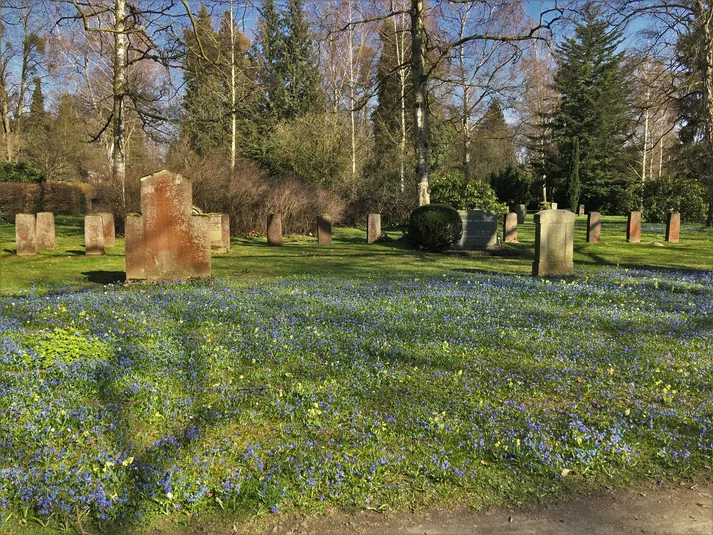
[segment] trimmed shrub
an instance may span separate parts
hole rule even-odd
[[[644,183],[643,192],[643,215],[646,222],[661,223],[666,222],[669,211],[676,210],[680,212],[682,222],[688,222],[692,223],[705,221],[707,212],[706,196],[708,191],[699,181],[691,179],[678,179],[670,177],[663,177],[649,180]]]
[[[459,241],[462,234],[462,222],[457,210],[451,206],[442,204],[430,204],[419,207],[412,211],[410,217],[408,234],[409,238],[414,245],[432,251],[443,251]]]
[[[466,181],[461,172],[450,172],[434,179],[431,184],[431,201],[435,204],[442,204],[449,205],[458,210],[465,210],[480,209],[501,214],[508,212],[506,205],[499,202],[495,193],[489,184],[472,180]]]
[[[24,183],[0,183],[0,211],[13,220],[16,213],[35,213],[45,211],[52,212],[56,214],[74,214],[79,215],[87,213],[92,196],[91,187],[85,184],[49,183],[30,184]]]
[[[0,182],[31,183],[39,183],[43,181],[42,173],[37,169],[28,165],[23,162],[5,162],[0,164]]]

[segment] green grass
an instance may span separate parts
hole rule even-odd
[[[244,239],[232,238],[232,253],[213,257],[213,276],[221,278],[265,279],[300,274],[335,274],[346,277],[383,276],[397,274],[421,275],[470,270],[518,274],[530,274],[534,251],[534,220],[529,214],[527,222],[518,228],[519,244],[503,246],[503,255],[493,256],[477,253],[467,256],[434,254],[413,250],[400,240],[401,231],[387,231],[390,240],[372,245],[365,244],[365,229],[335,228],[333,246],[319,247],[313,237],[286,237],[284,247],[268,247],[264,238]],[[60,215],[56,218],[57,244],[53,251],[40,251],[36,257],[17,257],[14,253],[14,226],[0,224],[0,290],[6,293],[39,285],[54,285],[93,286],[123,280],[125,268],[123,239],[117,238],[117,247],[107,250],[105,257],[89,258],[84,256],[82,218]],[[586,217],[578,217],[575,226],[575,270],[613,266],[648,268],[713,270],[713,230],[683,226],[680,244],[667,244],[663,247],[653,247],[650,242],[664,242],[664,230],[647,231],[645,224],[640,244],[627,244],[625,238],[625,217],[604,216],[601,244],[585,243]]]

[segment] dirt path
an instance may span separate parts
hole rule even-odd
[[[244,526],[232,533],[270,533],[290,535],[499,535],[614,535],[637,534],[678,535],[713,535],[713,484],[710,480],[694,484],[678,485],[674,484],[652,485],[631,490],[619,490],[597,495],[580,495],[569,501],[546,507],[521,510],[498,508],[482,512],[471,512],[466,508],[451,510],[433,510],[428,512],[391,514],[364,513],[323,517],[285,518],[274,521]],[[209,528],[204,532],[220,533]]]

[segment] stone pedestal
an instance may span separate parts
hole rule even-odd
[[[367,222],[367,243],[371,244],[377,241],[381,236],[381,223],[380,214],[369,214]]]
[[[113,213],[108,212],[104,212],[99,214],[102,218],[103,230],[104,248],[111,248],[115,247],[115,225]]]
[[[51,212],[39,212],[36,216],[36,226],[37,248],[40,249],[55,249],[55,225],[54,214]]]
[[[641,211],[634,211],[629,213],[627,224],[627,242],[632,243],[640,243],[641,223]]]
[[[317,231],[318,245],[332,245],[332,220],[330,216],[325,214],[317,217]]]
[[[536,231],[535,236],[535,259],[532,272],[534,276],[563,275],[573,275],[573,239],[575,214],[566,210],[545,210],[535,214]]]
[[[665,238],[666,242],[675,243],[679,243],[680,223],[680,212],[675,211],[668,214],[668,217],[666,229],[666,234]]]
[[[228,214],[212,213],[214,214],[210,214],[211,236],[211,250],[215,253],[226,253],[230,251],[230,227]]]
[[[273,246],[282,246],[282,229],[281,218],[280,214],[269,214],[267,218],[267,241],[268,245]]]
[[[578,209],[578,216],[584,216],[585,214],[585,208],[584,204],[579,204]]]
[[[508,213],[504,215],[503,234],[503,239],[505,243],[517,242],[518,213]]]
[[[587,225],[587,232],[586,239],[587,243],[600,243],[601,225],[601,216],[599,212],[591,212],[588,214]]]
[[[84,221],[85,254],[88,256],[94,256],[103,255],[105,251],[104,244],[104,236],[103,219],[101,215],[86,215]]]
[[[133,214],[127,215],[125,228],[126,244],[127,279],[172,280],[211,276],[211,257],[210,216],[206,214],[192,215],[192,186],[189,179],[166,170],[141,178],[141,215]]]
[[[17,256],[32,256],[37,254],[38,246],[36,232],[36,219],[34,214],[23,214],[17,213],[15,217],[16,252]]]

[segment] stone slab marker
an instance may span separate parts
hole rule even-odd
[[[580,216],[584,216],[585,214],[585,205],[583,204],[579,204],[578,209],[578,215]]]
[[[281,214],[269,214],[267,218],[267,242],[269,246],[282,246],[282,233]]]
[[[517,223],[520,224],[524,224],[525,222],[527,211],[526,205],[522,204],[518,204],[515,210],[515,211],[517,215]]]
[[[204,214],[192,215],[192,187],[190,179],[166,170],[141,178],[141,215],[129,214],[126,218],[126,265],[127,279],[174,280],[196,277],[211,277],[210,215]]]
[[[680,215],[679,211],[669,212],[667,223],[665,240],[666,242],[675,243],[679,243],[680,225]]]
[[[553,210],[557,210],[558,208],[558,203],[556,202],[551,202],[551,209]]]
[[[51,212],[39,212],[36,216],[36,229],[37,249],[55,249],[55,225],[54,214]]]
[[[369,245],[377,241],[381,236],[381,223],[380,214],[369,214],[367,224],[367,241]]]
[[[517,242],[517,240],[518,213],[508,213],[504,215],[503,231],[504,243]]]
[[[454,248],[467,250],[484,249],[494,246],[497,242],[498,231],[499,227],[499,218],[497,214],[493,212],[480,210],[458,210],[462,223],[462,234],[458,243],[454,244]]]
[[[627,242],[632,243],[640,243],[641,223],[641,211],[634,211],[629,213],[627,224]]]
[[[573,242],[574,224],[576,217],[574,213],[566,210],[544,210],[535,214],[535,224],[536,228],[535,239],[535,260],[533,264],[532,276],[565,275],[573,275]]]
[[[111,248],[115,247],[115,226],[113,213],[104,212],[99,214],[102,218],[103,227],[104,243],[104,248]]]
[[[22,214],[18,213],[15,217],[16,251],[17,256],[31,256],[37,254],[36,219],[34,214]]]
[[[96,256],[104,254],[104,236],[103,219],[101,215],[86,215],[84,221],[85,254],[88,256]]]
[[[230,251],[230,235],[229,214],[212,213],[214,214],[210,214],[211,234],[211,251],[218,253],[226,253]]]
[[[600,212],[591,212],[588,214],[587,225],[587,234],[586,239],[587,243],[600,243],[601,227],[601,217]]]
[[[330,216],[325,214],[317,217],[317,231],[318,245],[332,245],[332,220]]]

